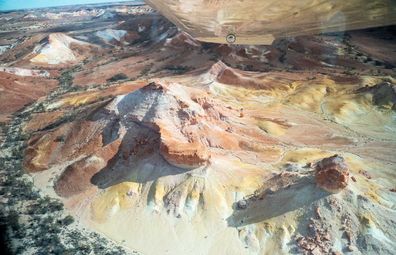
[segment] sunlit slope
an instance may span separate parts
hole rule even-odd
[[[150,254],[166,252],[196,254],[268,254],[275,249],[280,254],[288,254],[291,250],[317,246],[318,251],[325,252],[351,246],[364,252],[373,250],[379,242],[385,254],[392,249],[392,230],[386,226],[394,213],[394,196],[389,190],[394,179],[395,114],[387,95],[379,96],[376,88],[386,85],[390,77],[364,78],[357,83],[341,84],[325,75],[310,80],[303,74],[292,77],[279,77],[279,73],[261,74],[236,70],[220,62],[197,76],[186,75],[177,78],[178,83],[155,82],[118,97],[86,119],[69,123],[32,140],[27,152],[26,167],[32,171],[41,171],[49,167],[60,175],[54,183],[56,193],[63,198],[67,206],[86,224],[131,247]],[[354,181],[350,180],[348,186],[339,193],[333,195],[316,186],[313,176],[314,165],[319,161],[334,154],[343,156]],[[63,107],[61,102],[78,103],[85,98],[77,94],[62,99],[50,107]],[[319,239],[310,239],[303,226],[310,218]],[[35,174],[37,179],[45,182],[47,175],[46,171]],[[246,208],[237,208],[243,199],[247,203]],[[345,231],[351,235],[349,240],[343,238]],[[380,144],[387,152],[375,150]],[[349,220],[347,227],[343,220],[346,216]],[[224,242],[228,245],[217,245]]]

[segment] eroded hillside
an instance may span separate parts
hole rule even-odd
[[[85,22],[97,21],[96,26],[84,27],[79,19],[64,21],[69,26],[61,32],[43,28],[21,40],[11,39],[18,34],[3,36],[2,41],[19,41],[0,56],[6,67],[0,71],[5,80],[12,76],[15,90],[6,89],[11,83],[0,80],[0,88],[14,96],[4,96],[1,105],[21,101],[14,108],[0,110],[9,117],[4,126],[4,141],[2,145],[2,178],[9,183],[3,185],[3,205],[20,211],[18,216],[35,222],[45,216],[29,212],[29,207],[45,195],[48,201],[61,201],[65,212],[72,215],[77,221],[50,234],[59,236],[65,250],[78,249],[84,254],[99,253],[92,244],[82,251],[67,231],[72,228],[83,228],[101,233],[123,247],[127,253],[133,250],[147,254],[391,254],[395,249],[396,224],[395,191],[396,111],[394,27],[337,34],[299,37],[275,41],[272,46],[248,46],[205,44],[180,31],[158,14],[145,7],[129,7],[128,11],[120,7],[104,10],[105,17],[89,17]],[[11,201],[21,192],[14,187],[22,178],[33,184],[36,196],[19,198],[23,203]],[[22,234],[30,228],[25,222],[19,222],[24,228],[12,231],[14,239],[34,243],[35,250],[46,244],[34,242],[34,236]],[[16,88],[35,96],[25,99]],[[33,14],[45,23],[49,20],[31,12],[29,19],[34,19]],[[40,87],[48,83],[45,90],[32,85],[41,80]],[[23,15],[13,17],[15,21],[24,19]]]

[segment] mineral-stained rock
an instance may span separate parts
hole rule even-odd
[[[117,107],[121,115],[126,115],[126,121],[132,121],[143,125],[157,132],[160,136],[159,152],[164,159],[170,164],[177,167],[188,169],[193,169],[207,164],[211,154],[209,150],[210,147],[223,148],[239,148],[239,140],[225,132],[227,115],[236,114],[215,101],[209,98],[207,94],[175,84],[162,84],[153,82],[132,94],[128,95],[119,102]]]
[[[45,128],[61,120],[65,113],[64,111],[53,111],[51,112],[37,113],[32,116],[32,117],[25,126],[23,130],[23,131],[28,133],[31,132],[40,130]]]
[[[323,159],[317,163],[316,170],[316,175],[315,177],[317,185],[325,190],[333,193],[338,192],[343,189],[348,185],[349,175],[349,171],[343,157],[336,155]]]
[[[204,164],[208,161],[209,157],[208,151],[201,144],[195,143],[181,143],[175,142],[173,145],[169,138],[166,142],[161,142],[160,147],[160,152],[167,162],[173,165],[183,168],[196,168]]]
[[[69,63],[74,63],[85,58],[84,54],[79,54],[77,50],[79,48],[81,53],[85,53],[89,51],[93,46],[91,44],[81,41],[75,39],[65,34],[61,33],[54,33],[49,35],[48,39],[48,43],[38,50],[38,54],[30,60],[32,63],[41,64],[46,64],[53,65]]]

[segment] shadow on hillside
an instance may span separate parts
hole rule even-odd
[[[272,194],[267,194],[259,199],[253,197],[245,200],[246,202],[246,208],[244,209],[238,208],[238,202],[234,203],[234,210],[231,216],[227,218],[228,225],[232,227],[239,227],[267,220],[310,205],[314,202],[332,194],[316,187],[316,185],[310,177],[304,177],[296,183],[281,189]]]
[[[91,177],[91,183],[102,189],[124,182],[129,181],[140,183],[146,183],[152,181],[154,181],[163,176],[176,175],[187,172],[186,170],[169,164],[159,153],[160,141],[160,137],[158,133],[153,130],[138,124],[132,123],[122,140],[122,142],[115,156],[108,162],[107,166]]]

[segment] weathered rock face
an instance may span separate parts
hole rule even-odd
[[[84,53],[89,52],[90,48],[93,46],[85,42],[80,41],[66,35],[62,33],[54,33],[49,35],[47,44],[37,52],[37,54],[30,60],[32,63],[41,64],[56,65],[61,64],[74,63],[85,58]],[[78,53],[79,50],[82,54]],[[78,50],[76,49],[81,48]]]
[[[325,158],[317,163],[316,170],[316,175],[315,177],[317,185],[327,191],[335,193],[340,191],[345,188],[348,184],[349,178],[349,171],[343,157],[337,156],[339,155],[335,155],[331,157]]]
[[[167,162],[175,166],[183,168],[191,168],[191,169],[199,167],[206,164],[209,159],[209,153],[205,147],[198,143],[181,143],[175,140],[171,141],[173,140],[169,139],[163,140],[160,145],[160,151],[161,155],[165,158]]]
[[[210,157],[209,147],[214,146],[215,143],[220,143],[220,146],[238,146],[238,141],[226,138],[225,124],[221,119],[222,114],[226,109],[209,100],[204,94],[193,89],[187,89],[177,84],[169,84],[151,83],[138,91],[125,97],[118,103],[117,108],[121,115],[124,115],[124,125],[128,127],[130,120],[140,123],[158,133],[160,137],[159,152],[169,164],[182,168],[191,169],[199,167],[207,164]],[[209,130],[210,125],[216,126],[222,129],[220,133],[215,130]]]
[[[371,94],[373,103],[374,104],[382,108],[391,109],[396,110],[396,85],[393,85],[388,82],[377,84],[375,86],[361,88],[356,92],[366,94]]]

